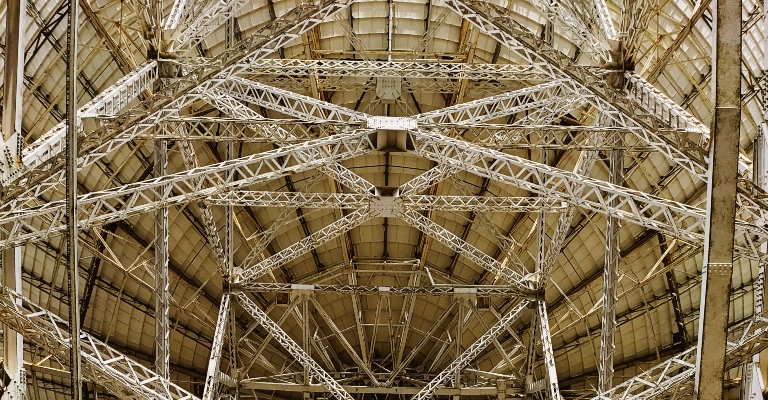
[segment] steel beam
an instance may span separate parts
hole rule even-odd
[[[257,378],[242,381],[243,388],[261,391],[266,393],[287,392],[330,393],[323,385],[302,385],[290,383],[274,382],[263,382]],[[418,393],[421,388],[417,387],[405,387],[401,386],[381,387],[342,385],[344,389],[353,394],[372,394],[395,395],[413,395]],[[436,389],[435,396],[495,396],[499,393],[499,389],[495,386],[484,386],[479,387],[451,388],[443,387]],[[505,392],[511,395],[519,394],[519,389],[513,388],[507,388]]]
[[[701,316],[699,321],[698,352],[696,358],[696,391],[698,399],[722,399],[723,385],[724,362],[726,350],[726,333],[730,304],[730,296],[733,267],[736,201],[741,113],[741,75],[733,72],[741,69],[741,2],[737,0],[718,0],[716,7],[714,61],[714,75],[715,109],[710,150],[709,177],[707,188],[707,214],[705,232],[701,298]]]
[[[295,290],[305,290],[317,293],[346,295],[354,293],[363,296],[378,296],[385,293],[395,296],[415,295],[420,296],[440,296],[451,297],[463,294],[472,294],[476,296],[484,296],[496,298],[516,298],[521,297],[518,290],[507,285],[467,285],[439,284],[428,286],[379,286],[365,285],[311,284],[297,284],[262,282],[244,282],[237,285],[245,292],[262,293],[290,293]]]
[[[24,37],[26,13],[25,0],[9,0],[6,4],[4,71],[1,130],[3,138],[2,149],[3,154],[0,158],[0,175],[4,178],[13,176],[20,167],[20,155],[22,132],[22,103],[24,68],[24,56],[25,42]],[[3,326],[3,366],[6,376],[12,380],[11,389],[17,391],[26,375],[23,368],[23,337],[8,326]],[[22,292],[22,247],[11,247],[0,251],[3,284],[11,289]],[[2,239],[6,239],[8,235],[2,235]]]
[[[177,36],[172,39],[170,51],[182,53],[193,48],[215,30],[226,23],[248,1],[242,0],[214,0],[209,3]],[[183,10],[182,4],[187,1],[175,1],[172,12],[166,21],[166,26],[173,26],[174,22],[178,25],[178,19],[179,9]]]
[[[24,38],[26,27],[26,3],[21,0],[8,0],[6,10],[3,86],[2,113],[2,137],[3,141],[0,145],[3,154],[0,158],[0,176],[5,180],[14,178],[19,174],[21,165],[20,158],[22,143],[22,107],[24,68],[24,54],[26,42]]]
[[[369,194],[373,194],[375,190],[372,184],[347,168],[336,162],[330,162],[317,167],[324,173],[355,192]],[[222,111],[237,118],[245,118],[252,121],[266,120],[265,118],[222,90],[216,90],[212,96],[207,96],[206,100]],[[295,141],[302,142],[314,136],[305,131],[297,135],[298,132],[285,130],[281,125],[250,125],[251,129],[260,136],[279,145]],[[252,98],[253,92],[249,90],[247,98]],[[343,128],[336,133],[342,133],[347,130]],[[328,115],[327,111],[318,113]],[[306,101],[307,98],[300,98]],[[289,186],[294,185],[290,182]]]
[[[369,207],[374,200],[380,200],[383,196],[374,196],[365,194],[347,193],[313,193],[291,192],[243,191],[235,190],[218,194],[204,198],[212,205],[225,205],[245,207],[288,207],[357,209]],[[557,212],[563,210],[568,205],[561,201],[538,197],[513,197],[430,195],[407,195],[392,197],[403,207],[415,210],[461,211],[486,212]]]
[[[327,313],[323,307],[318,303],[314,296],[310,296],[309,300],[314,304],[314,308],[332,331],[336,337],[341,343],[354,362],[365,374],[370,379],[373,386],[380,386],[380,384],[373,372],[363,360],[360,355],[358,355],[354,348],[344,336],[342,331],[337,326],[331,317]]]
[[[218,86],[217,91],[222,91],[239,100],[275,111],[310,122],[318,122],[331,121],[351,123],[367,121],[369,116],[368,114],[310,97],[274,87],[261,83],[236,76],[232,76]],[[210,94],[215,95],[215,91]]]
[[[544,368],[546,387],[545,391],[548,399],[555,400],[562,400],[560,392],[556,368],[553,348],[551,334],[549,326],[549,317],[547,311],[545,300],[539,300],[536,305],[536,309],[539,332],[541,336],[541,340]]]
[[[78,186],[77,173],[78,133],[77,124],[77,75],[78,31],[79,27],[78,18],[78,1],[71,0],[68,12],[67,42],[66,99],[67,114],[66,125],[65,203],[66,227],[66,265],[68,273],[67,288],[70,343],[69,352],[69,367],[71,375],[71,388],[73,400],[83,400],[82,384],[81,343],[79,287],[78,228],[78,203],[77,190]]]
[[[2,112],[1,129],[4,141],[0,145],[3,154],[0,158],[0,178],[4,179],[11,178],[18,173],[21,166],[22,112],[22,102],[24,70],[24,47],[26,43],[23,35],[26,28],[26,2],[22,0],[10,0],[6,3],[5,14],[5,35]],[[3,368],[15,387],[19,387],[21,380],[27,378],[24,369],[24,344],[23,337],[8,326],[3,326]],[[12,247],[0,251],[3,284],[21,293],[22,257],[21,247]],[[2,235],[2,239],[6,239],[8,235]]]
[[[411,210],[405,210],[398,215],[408,223],[428,235],[439,241],[454,251],[459,253],[471,260],[479,266],[497,275],[506,281],[513,287],[519,289],[521,294],[531,293],[528,283],[536,278],[530,274],[512,269],[497,261],[441,226],[435,223],[422,215],[418,212]]]
[[[82,118],[102,116],[115,116],[131,102],[135,100],[144,90],[150,88],[157,78],[158,74],[157,62],[153,61],[144,64],[127,74],[77,110],[78,119],[77,123],[78,133],[82,130]],[[24,166],[31,169],[43,164],[65,148],[66,123],[62,122],[41,136],[24,149],[22,153],[22,162]]]
[[[548,106],[564,101],[570,104],[580,101],[580,95],[565,81],[553,81],[510,92],[484,98],[420,114],[413,117],[418,123],[446,124],[489,123],[498,118],[515,114],[522,111],[537,108],[548,110]]]
[[[225,332],[228,325],[228,319],[230,316],[230,306],[231,296],[228,294],[224,294],[219,310],[208,364],[202,400],[218,400],[221,393],[222,378],[221,365],[221,361],[225,339]]]
[[[357,226],[374,217],[374,215],[369,209],[361,209],[353,212],[287,247],[270,257],[258,262],[255,253],[251,252],[241,264],[235,274],[236,281],[241,282],[249,282],[269,272],[283,264],[334,239],[345,232]]]
[[[240,76],[252,76],[278,75],[295,77],[300,76],[309,76],[315,74],[320,77],[332,78],[351,77],[357,78],[386,77],[410,79],[445,80],[463,79],[475,81],[523,81],[527,82],[547,80],[548,76],[537,71],[535,67],[526,65],[446,62],[442,60],[439,62],[422,60],[404,61],[326,59],[317,60],[273,58],[260,60],[247,64],[240,64]]]
[[[609,116],[615,125],[637,128],[633,133],[642,141],[656,148],[669,159],[703,180],[707,179],[707,161],[702,146],[691,142],[687,138],[665,135],[657,129],[658,120],[655,116],[635,113],[630,100],[611,87],[607,82],[546,43],[518,23],[508,10],[490,3],[474,0],[448,0],[445,4],[470,21],[528,63],[537,67],[543,72],[550,74],[553,80],[563,79],[574,86],[575,92],[582,93],[587,101],[599,110]],[[751,195],[743,193],[738,196],[752,203],[759,203]]]
[[[696,372],[696,357],[698,346],[694,346],[671,357],[667,360],[614,387],[608,392],[591,399],[596,400],[618,399],[625,400],[639,400],[652,399],[660,396],[671,390],[675,390],[677,396],[689,395],[694,394],[694,376]],[[724,365],[720,367],[726,370],[736,367],[743,362],[751,360],[752,356],[768,348],[768,315],[764,312],[748,319],[728,329],[725,359]],[[713,385],[722,387],[723,377],[714,379]]]
[[[582,21],[570,8],[574,5],[569,2],[564,2],[544,0],[535,0],[531,3],[544,13],[551,24],[558,29],[559,33],[565,36],[582,52],[587,54],[598,61],[602,60],[606,61],[610,60],[609,48],[607,43],[591,32],[589,28],[584,24],[589,21]],[[602,28],[605,25],[601,18],[599,22]],[[602,6],[605,7],[604,1]],[[613,35],[616,35],[614,30]]]

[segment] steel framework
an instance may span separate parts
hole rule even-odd
[[[394,6],[389,4],[386,60],[379,60],[347,17],[336,13],[349,7],[351,0],[306,0],[277,17],[273,1],[265,5],[273,20],[236,43],[238,11],[249,3],[242,0],[177,0],[165,19],[156,1],[137,1],[135,7],[149,59],[68,115],[69,127],[77,127],[78,154],[65,155],[66,125],[61,122],[21,151],[21,165],[3,172],[0,248],[8,253],[23,245],[53,248],[59,235],[72,241],[103,226],[151,216],[154,220],[154,286],[124,267],[121,273],[154,289],[154,353],[143,359],[154,364],[154,370],[88,334],[70,338],[68,322],[5,285],[0,293],[0,322],[65,366],[80,353],[83,377],[117,397],[152,399],[198,399],[172,380],[171,308],[176,306],[211,329],[213,337],[198,339],[210,347],[205,372],[199,380],[204,400],[236,398],[242,389],[257,397],[264,391],[328,393],[339,399],[353,400],[352,394],[407,394],[422,400],[438,395],[494,395],[500,400],[521,392],[529,398],[562,399],[565,390],[558,378],[557,359],[567,347],[556,306],[572,301],[555,281],[559,258],[570,240],[597,216],[607,219],[603,311],[597,392],[582,391],[581,399],[644,399],[692,393],[697,347],[692,347],[615,386],[613,377],[621,253],[620,221],[694,248],[705,243],[710,210],[630,187],[629,175],[649,157],[661,157],[694,184],[710,179],[709,128],[635,72],[581,65],[580,53],[600,63],[619,63],[613,41],[623,34],[631,50],[638,46],[638,26],[617,34],[607,2],[530,0],[546,20],[542,34],[522,25],[511,9],[479,0],[445,0],[411,50],[393,58]],[[217,271],[202,284],[176,271],[196,292],[186,306],[205,296],[217,316],[198,315],[175,303],[171,280],[173,268],[169,215],[174,209],[187,218],[209,249]],[[741,263],[765,266],[768,208],[760,183],[745,180],[761,170],[745,155],[739,153],[734,248]],[[768,347],[768,319],[758,306],[754,315],[729,328],[724,367],[728,371]],[[469,49],[461,61],[429,60],[426,52],[453,12],[463,19],[460,46]],[[363,59],[313,59],[321,22],[333,20]],[[98,190],[60,195],[65,159],[81,171],[106,170]],[[400,234],[419,231],[410,260],[389,257],[394,225]],[[362,258],[355,238],[383,226],[382,256]],[[493,64],[472,61],[480,32],[499,43]],[[444,94],[445,106],[423,112],[417,98],[421,90]],[[218,56],[206,57],[206,40],[225,30],[227,46]],[[305,59],[265,58],[283,52],[294,40],[305,45]],[[84,246],[88,254],[122,267],[104,239],[101,248]],[[362,93],[353,110],[330,102],[335,92]],[[399,81],[403,92],[396,100],[375,97],[379,86]],[[121,180],[123,167],[136,158],[146,170],[140,179]],[[578,50],[574,57],[556,48],[555,31]],[[610,158],[608,182],[593,176],[603,157]],[[641,26],[648,25],[648,4],[633,5]],[[477,276],[462,275],[455,266],[462,262],[479,268]],[[315,272],[292,269],[308,253]],[[154,143],[155,160],[143,159],[143,141]],[[422,323],[416,320],[421,305],[437,312]],[[519,232],[535,212],[534,235]],[[222,281],[220,294],[205,292],[210,280]],[[514,63],[495,63],[504,46]],[[168,158],[178,153],[182,162],[170,173]],[[67,263],[75,283],[79,274],[77,259]],[[465,101],[470,87],[487,96]],[[559,162],[573,154],[578,158],[572,169]],[[555,288],[562,296],[556,305],[547,301]],[[557,214],[553,232],[547,232],[550,213]],[[408,170],[394,183],[392,169]],[[637,163],[625,170],[624,155]],[[67,200],[78,205],[68,216]],[[385,109],[377,116],[360,110]],[[589,287],[585,280],[569,293]],[[429,248],[432,240],[446,249]]]

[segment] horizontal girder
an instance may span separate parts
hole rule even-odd
[[[357,285],[311,284],[298,284],[259,282],[247,282],[238,285],[239,289],[256,293],[291,293],[298,290],[319,293],[356,294],[376,296],[389,294],[394,295],[453,296],[475,295],[481,297],[515,298],[520,297],[520,291],[512,288],[507,285],[502,286],[486,285],[471,285],[467,286],[447,284],[439,284],[431,286],[379,286]]]

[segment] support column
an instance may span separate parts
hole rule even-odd
[[[615,330],[616,326],[615,309],[617,298],[618,267],[620,251],[620,230],[619,219],[610,214],[607,218],[606,237],[606,246],[604,266],[604,282],[602,323],[600,357],[598,368],[598,392],[602,394],[611,389],[614,369],[613,364],[615,345]],[[623,176],[623,152],[616,147],[620,138],[615,134],[612,139],[615,149],[611,152],[610,163],[609,180],[612,185],[622,185]],[[618,200],[614,198],[611,202],[611,207],[618,207]]]
[[[22,135],[21,130],[24,63],[24,52],[25,48],[24,31],[26,24],[26,2],[22,0],[8,0],[6,12],[5,57],[4,66],[2,126],[3,140],[3,154],[0,158],[0,177],[7,179],[20,169],[21,162],[20,155]]]
[[[25,24],[26,9],[24,0],[10,0],[7,2],[6,19],[5,53],[2,124],[3,139],[7,145],[0,160],[2,164],[2,176],[6,177],[19,162],[17,146],[21,138],[21,119],[24,61],[23,57],[25,44],[23,28]],[[5,372],[13,382],[18,382],[19,373],[23,367],[23,337],[6,326],[3,330],[3,355]],[[7,287],[21,293],[22,261],[21,247],[2,250],[0,262],[3,270],[3,284]],[[10,231],[13,226],[6,226],[6,230]]]
[[[462,354],[462,346],[464,325],[465,311],[465,299],[459,299],[458,304],[458,318],[457,322],[456,343],[456,359]],[[461,388],[461,368],[457,368],[454,375],[453,384],[454,388]]]
[[[723,378],[727,327],[730,301],[735,213],[736,185],[738,166],[740,127],[740,84],[741,36],[741,2],[737,0],[717,0],[715,19],[714,73],[715,111],[712,129],[712,141],[710,146],[707,194],[707,217],[705,234],[698,344],[696,363],[696,390],[698,399],[722,400],[723,391]]]
[[[169,256],[168,239],[168,209],[164,207],[155,211],[154,231],[155,237],[154,247],[155,255],[155,365],[157,373],[164,378],[169,379],[169,334],[170,330],[169,317],[169,292],[168,269]],[[166,140],[156,140],[154,152],[155,156],[154,167],[155,177],[160,177],[167,174],[167,149],[168,145]]]
[[[83,400],[80,345],[81,339],[79,293],[78,255],[77,242],[78,238],[77,215],[77,131],[77,61],[78,39],[78,1],[70,0],[68,13],[67,46],[66,95],[66,106],[67,110],[66,123],[66,193],[67,251],[66,262],[68,273],[69,322],[71,342],[70,353],[70,364],[72,400]]]
[[[547,384],[546,393],[550,400],[561,400],[562,398],[559,389],[559,384],[557,376],[553,349],[551,339],[551,335],[548,320],[548,316],[545,299],[541,299],[537,303],[538,321],[539,319],[542,347],[542,352],[545,371],[545,380]]]
[[[534,371],[536,354],[536,343],[538,324],[538,312],[533,312],[531,318],[529,331],[530,339],[526,359],[526,373],[524,383],[525,399],[529,400],[534,398],[536,391]],[[541,272],[545,270],[546,256],[545,247],[546,212],[540,212],[538,216],[537,225],[537,232],[538,252],[537,257],[536,272],[540,274],[540,281],[538,286],[542,288],[546,288],[548,277]],[[548,165],[548,154],[545,149],[541,155],[541,164]]]
[[[238,367],[238,354],[237,317],[235,307],[230,305],[229,326],[230,356],[230,373],[232,378],[238,383],[235,387],[234,392],[234,396],[235,400],[239,399],[239,386],[240,379]],[[234,218],[234,208],[231,204],[224,207],[225,217],[225,253],[227,277],[225,279],[226,282],[231,283],[231,277],[234,272],[234,237],[235,233]],[[235,142],[229,141],[225,148],[225,160],[231,160],[235,158]],[[234,37],[233,29],[234,23],[233,18],[230,18],[230,36]],[[231,295],[226,294],[230,299],[232,302]]]

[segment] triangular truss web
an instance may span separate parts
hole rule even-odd
[[[233,398],[242,391],[283,391],[350,399],[373,393],[407,395],[417,400],[446,395],[504,396],[523,393],[530,398],[562,398],[552,337],[566,329],[547,311],[544,290],[563,293],[551,277],[579,214],[605,217],[613,234],[613,270],[618,277],[618,223],[631,224],[658,233],[680,252],[691,252],[703,243],[707,212],[701,208],[629,188],[621,180],[623,154],[656,152],[693,180],[707,180],[709,129],[637,74],[585,67],[553,46],[553,32],[563,35],[595,65],[611,65],[619,55],[608,44],[618,37],[604,0],[589,6],[531,1],[551,21],[543,35],[534,35],[503,8],[482,0],[442,0],[445,9],[412,50],[421,54],[452,11],[509,52],[517,64],[428,63],[415,56],[396,61],[379,60],[344,19],[350,3],[326,0],[313,4],[304,2],[211,60],[154,60],[141,65],[81,108],[78,118],[99,120],[97,129],[84,128],[78,164],[82,170],[99,166],[137,141],[156,141],[156,163],[140,180],[79,196],[79,229],[97,231],[118,222],[155,212],[155,272],[168,276],[168,209],[191,207],[199,217],[201,235],[209,245],[223,288],[201,398],[169,380],[168,297],[157,303],[156,351],[159,355],[154,370],[141,365],[94,336],[83,336],[84,375],[114,395],[142,398],[193,399]],[[21,155],[25,170],[8,175],[1,195],[11,211],[0,212],[3,249],[58,238],[65,230],[64,201],[53,196],[62,178],[64,128],[62,123],[27,147]],[[581,393],[581,398],[642,399],[690,393],[696,348],[688,349],[618,385],[611,385],[613,348],[600,351],[600,377],[610,383]],[[417,233],[419,254],[411,260],[381,260],[376,267],[408,276],[394,282],[352,272],[353,236],[376,219],[397,221]],[[68,340],[65,321],[7,287],[0,298],[0,320],[66,365]],[[179,53],[196,47],[248,2],[220,0],[199,5],[178,0],[161,24],[170,31],[170,49]],[[265,57],[332,18],[361,55],[359,60],[274,59]],[[741,182],[735,248],[743,259],[761,261],[768,232],[756,222],[766,220],[766,206],[755,188]],[[404,154],[430,162],[431,167],[396,186],[368,180],[354,167],[356,160],[381,154]],[[768,321],[760,314],[730,329],[726,365],[734,368],[768,346],[764,333]],[[419,113],[401,92],[418,90],[426,79],[438,82],[457,100],[466,95],[466,81],[477,80],[490,95]],[[232,216],[234,208],[283,209],[269,226],[258,226],[246,240],[249,248],[236,262],[234,236],[241,222]],[[510,230],[504,231],[488,214],[525,212],[533,216],[539,253],[527,256]],[[318,85],[331,92],[351,76],[356,90],[377,92],[364,112],[323,101]],[[532,152],[581,151],[576,164],[566,169],[518,155],[520,149]],[[481,247],[436,213],[452,213],[486,235],[491,246]],[[453,255],[450,269],[431,268],[424,263],[431,246],[441,246]],[[615,329],[615,286],[602,297],[604,330]],[[202,165],[198,143],[222,142],[225,158]],[[311,255],[319,270],[306,276],[290,277],[290,265]],[[462,282],[452,273],[459,257],[478,271],[476,282]],[[612,157],[610,182],[591,177],[604,152]],[[339,264],[323,265],[318,252],[332,245],[341,248]],[[566,126],[559,122],[575,110],[586,111],[588,125]],[[298,240],[274,245],[286,226],[301,226]],[[310,77],[312,97],[296,93],[294,76]],[[530,193],[526,197],[489,194],[491,184]],[[332,210],[332,217],[309,222],[304,210]],[[162,88],[140,106],[122,111],[161,82]],[[627,51],[638,51],[641,29],[627,35]],[[413,320],[419,308],[436,313],[429,325]],[[263,151],[237,155],[236,144],[262,145]],[[183,167],[168,170],[168,151],[178,151]],[[398,110],[400,117],[372,115],[377,106]],[[740,176],[751,176],[752,161],[740,158]],[[157,293],[168,296],[168,282],[157,278]],[[202,104],[217,115],[189,113]],[[463,176],[483,181],[480,193]],[[106,253],[104,240],[87,251]],[[223,210],[224,228],[216,221]],[[581,318],[597,313],[597,305]],[[282,283],[276,276],[295,278]],[[556,222],[550,234],[546,222]],[[648,10],[631,10],[644,17]]]

